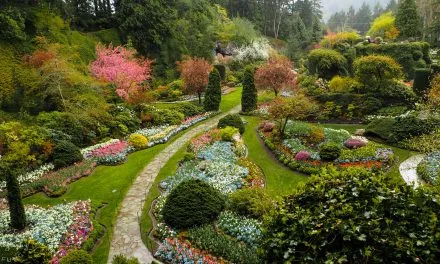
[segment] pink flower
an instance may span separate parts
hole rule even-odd
[[[301,150],[303,151],[298,152],[295,157],[296,160],[298,161],[302,161],[309,160],[311,157],[311,153],[307,152],[309,151]]]

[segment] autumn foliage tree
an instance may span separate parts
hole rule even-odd
[[[179,67],[181,74],[181,78],[183,79],[185,86],[185,91],[190,94],[198,94],[199,104],[201,104],[201,95],[205,90],[209,80],[209,73],[211,69],[211,65],[205,59],[199,58],[190,58],[179,63]]]
[[[135,57],[135,51],[121,46],[114,47],[110,45],[107,47],[101,45],[97,45],[96,50],[97,59],[91,64],[90,68],[93,75],[97,78],[103,81],[113,83],[116,87],[116,94],[129,103],[133,98],[138,96],[141,92],[145,91],[145,85],[142,83],[147,80],[151,79],[152,61],[147,59]]]
[[[255,74],[255,83],[258,89],[263,90],[270,90],[274,92],[276,96],[278,95],[281,90],[286,87],[293,87],[295,80],[296,75],[295,75],[291,61],[286,58],[282,57],[275,58],[270,58],[268,62],[259,68],[258,69]]]
[[[285,132],[286,127],[289,120],[305,120],[317,112],[318,106],[315,102],[308,97],[302,94],[298,94],[294,96],[287,98],[277,98],[269,109],[269,112],[272,117],[279,125],[279,131],[282,138]]]

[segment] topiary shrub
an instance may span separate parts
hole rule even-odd
[[[240,115],[236,114],[230,114],[226,116],[219,120],[217,128],[224,128],[228,126],[234,127],[238,129],[239,129],[240,134],[243,134],[245,130],[245,127]]]
[[[347,61],[345,57],[337,51],[328,49],[316,49],[311,51],[308,57],[308,69],[311,74],[316,74],[320,77],[329,80],[333,77],[337,75],[346,75],[347,71]]]
[[[139,260],[135,258],[128,258],[122,255],[118,255],[114,257],[112,261],[112,264],[140,264]]]
[[[366,128],[366,135],[369,136],[377,137],[382,139],[387,140],[391,138],[393,131],[393,127],[396,121],[392,118],[383,118],[381,119],[377,119],[370,122]]]
[[[49,263],[52,257],[52,255],[48,248],[44,245],[37,242],[33,240],[27,240],[22,242],[21,248],[17,251],[17,256],[12,259],[14,263],[26,264],[41,263]]]
[[[242,107],[242,112],[246,113],[249,112],[253,111],[257,109],[257,100],[258,96],[257,91],[254,80],[255,71],[255,67],[250,67],[248,66],[245,71],[244,73],[243,80],[243,88],[241,101]]]
[[[440,204],[433,191],[414,190],[412,186],[392,183],[390,177],[379,175],[360,169],[352,169],[341,171],[330,169],[311,179],[293,195],[286,197],[265,224],[263,242],[261,246],[266,256],[266,263],[414,263],[422,259],[427,263],[435,263],[438,259],[440,238],[438,234],[440,222],[437,216],[440,209]]]
[[[415,69],[415,73],[413,87],[413,91],[420,97],[425,98],[427,91],[429,90],[430,84],[431,69],[429,68],[417,68],[419,69]]]
[[[218,111],[219,109],[220,104],[221,100],[221,93],[220,76],[217,70],[213,69],[209,75],[209,80],[204,99],[204,109],[207,111]]]
[[[327,161],[333,161],[335,160],[341,155],[342,149],[339,145],[340,144],[332,143],[327,143],[322,145],[321,145],[319,150],[319,154],[322,160]]]
[[[70,252],[66,255],[66,256],[62,258],[60,264],[91,264],[93,263],[92,258],[86,251],[82,250],[74,250]]]
[[[274,201],[267,193],[264,189],[256,188],[252,189],[246,188],[248,189],[241,189],[229,195],[227,205],[228,209],[239,214],[243,216],[255,218],[262,219],[264,215],[268,213],[272,209],[274,205]]]
[[[200,180],[192,179],[181,183],[175,188],[171,192],[168,196],[162,211],[165,222],[173,228],[184,229],[209,223],[215,221],[220,213],[224,209],[225,203],[225,199],[221,193],[210,185]]]
[[[56,169],[66,167],[82,160],[83,158],[79,148],[72,143],[68,141],[57,141],[55,145],[54,150],[52,157],[52,161]]]
[[[148,145],[148,139],[144,136],[140,134],[131,134],[128,139],[128,143],[132,146],[138,150],[146,148]]]

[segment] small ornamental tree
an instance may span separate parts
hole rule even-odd
[[[304,120],[312,116],[316,112],[318,108],[316,103],[304,95],[303,94],[299,94],[290,98],[277,98],[274,103],[270,108],[269,111],[272,117],[276,120],[279,125],[279,131],[282,138],[285,133],[286,126],[289,120]]]
[[[248,66],[245,70],[243,77],[243,86],[241,102],[242,106],[242,112],[249,112],[253,111],[257,109],[257,100],[258,96],[257,91],[254,80],[255,70],[255,68],[251,66]]]
[[[395,25],[395,18],[392,12],[387,12],[378,17],[373,21],[369,30],[367,34],[374,37],[381,37],[386,40],[394,41],[398,36],[399,32]]]
[[[358,59],[354,62],[354,66],[355,76],[360,83],[364,84],[365,88],[370,91],[375,92],[379,91],[382,89],[387,89],[394,81],[399,79],[403,77],[402,67],[392,58],[390,57],[379,55],[371,55],[369,56],[365,56]]]
[[[262,90],[272,90],[275,94],[276,97],[280,91],[285,87],[290,87],[294,86],[296,76],[293,70],[293,66],[290,60],[286,58],[278,57],[280,58],[271,58],[267,63],[262,66],[258,68],[255,74],[255,82],[258,88]]]
[[[439,257],[440,203],[435,194],[428,190],[415,189],[411,186],[391,183],[390,178],[383,175],[377,175],[365,170],[352,168],[342,171],[331,168],[314,177],[292,195],[285,197],[265,223],[262,246],[268,263],[406,263],[422,262],[427,263],[435,263]]]
[[[414,0],[400,0],[398,6],[396,17],[396,21],[395,21],[397,28],[400,32],[400,36],[405,39],[411,38],[414,39],[421,38],[423,25],[422,24],[422,20],[418,11],[416,1]]]
[[[91,64],[90,68],[93,75],[97,78],[104,81],[109,82],[115,85],[118,96],[126,101],[130,101],[131,97],[137,97],[141,92],[145,91],[145,87],[142,83],[151,79],[152,61],[147,59],[135,57],[135,51],[121,46],[115,47],[111,45],[107,47],[101,45],[97,45],[96,50],[97,59]]]
[[[220,104],[221,100],[221,83],[220,85],[221,78],[219,73],[217,69],[215,68],[210,72],[209,76],[209,80],[207,88],[205,93],[204,104],[204,109],[207,111],[218,111],[219,109]]]
[[[181,78],[183,79],[185,86],[185,91],[190,94],[196,93],[198,95],[199,103],[200,104],[202,103],[201,98],[202,93],[204,92],[207,85],[209,81],[209,73],[211,69],[211,65],[205,59],[199,58],[190,58],[192,59],[185,60],[179,63],[179,67],[181,72]]]

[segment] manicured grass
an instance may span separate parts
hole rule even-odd
[[[280,163],[273,157],[270,154],[266,149],[263,142],[260,142],[259,137],[255,129],[257,128],[261,120],[257,117],[246,117],[245,120],[247,121],[246,130],[243,136],[245,142],[248,148],[249,154],[248,153],[250,159],[258,164],[262,169],[265,175],[267,188],[268,193],[274,197],[291,194],[298,184],[307,180],[307,177],[288,168]]]
[[[344,129],[351,133],[352,134],[354,134],[357,129],[361,129],[365,128],[365,126],[361,124],[320,124],[324,127],[335,129]]]
[[[81,179],[69,185],[68,191],[59,198],[50,198],[41,193],[32,196],[25,199],[25,204],[37,204],[45,206],[78,200],[84,200],[91,199],[93,206],[105,205],[100,210],[97,216],[97,221],[106,227],[106,232],[101,241],[92,254],[94,263],[106,263],[107,261],[112,234],[112,231],[118,211],[119,207],[131,185],[142,170],[154,157],[157,154],[165,148],[168,144],[164,144],[131,154],[128,158],[127,162],[118,166],[100,166],[89,176]]]
[[[241,103],[242,87],[237,87],[237,89],[231,93],[230,93],[226,95],[222,96],[222,98],[220,106],[220,111],[225,112],[229,111],[230,110]]]

